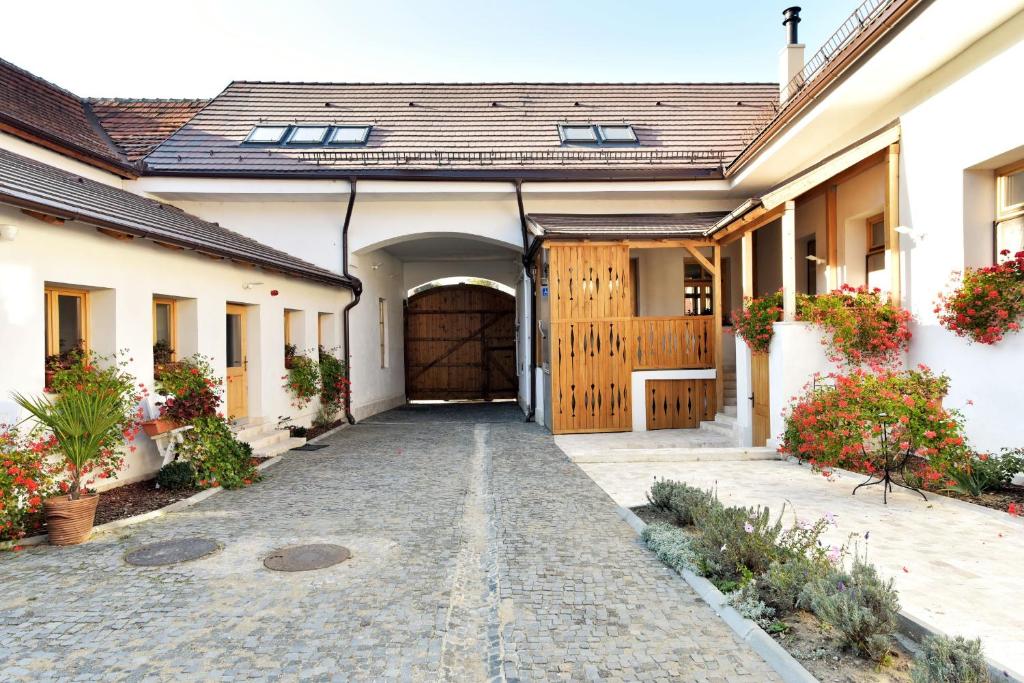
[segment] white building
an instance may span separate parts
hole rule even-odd
[[[349,356],[353,420],[403,404],[409,396],[444,399],[517,396],[525,415],[561,432],[691,427],[712,419],[734,426],[738,443],[761,445],[781,430],[781,411],[813,372],[827,367],[817,337],[800,322],[780,322],[767,362],[770,391],[751,401],[750,354],[725,323],[745,293],[824,291],[839,284],[883,284],[916,318],[910,357],[952,377],[951,405],[964,404],[972,443],[984,449],[1024,444],[1014,400],[1024,379],[1024,337],[1014,335],[995,347],[973,346],[937,326],[931,306],[954,270],[993,262],[996,241],[1020,249],[1020,206],[999,207],[999,182],[1021,192],[1024,130],[1018,123],[1024,97],[1013,85],[1024,58],[1024,1],[995,0],[967,9],[957,0],[868,0],[822,52],[806,59],[794,31],[781,53],[778,84],[325,84],[235,82],[210,102],[85,100],[0,61],[0,395],[43,390],[46,357],[80,338],[100,353],[129,349],[134,374],[151,386],[153,337],[167,338],[180,357],[201,351],[231,378],[230,414],[307,424],[316,405],[296,415],[282,386],[285,342],[311,354],[319,345]],[[483,278],[515,290],[508,310],[467,290],[444,290],[428,307],[409,305],[420,322],[406,341],[405,310],[412,289],[446,277]],[[132,457],[124,481],[149,475],[158,464],[152,447]]]

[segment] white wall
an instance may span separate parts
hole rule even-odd
[[[684,315],[684,275],[685,259],[689,252],[679,247],[669,249],[637,249],[631,251],[630,256],[638,259],[638,278],[639,282],[638,315],[648,317]]]
[[[39,395],[44,385],[44,313],[42,292],[45,284],[59,284],[89,289],[91,345],[101,354],[126,349],[130,358],[128,370],[152,390],[152,300],[154,295],[181,297],[178,313],[181,353],[199,352],[212,358],[214,367],[223,378],[225,361],[225,305],[230,302],[249,306],[249,415],[273,418],[286,415],[299,424],[308,424],[316,404],[299,413],[290,407],[290,395],[283,389],[283,309],[338,311],[351,297],[347,290],[224,263],[185,252],[167,250],[142,240],[120,241],[101,235],[89,226],[71,223],[59,227],[41,223],[12,208],[0,206],[0,222],[18,225],[19,231],[14,242],[0,242],[0,339],[4,340],[0,357],[0,404],[14,391]],[[121,481],[145,477],[159,466],[154,449],[146,437],[139,436],[139,451],[128,458],[128,469],[120,476]],[[245,284],[254,282],[264,283],[246,290]]]
[[[838,240],[839,284],[848,284],[854,286],[866,285],[866,262],[867,244],[866,219],[883,212],[884,205],[886,174],[886,164],[879,164],[856,176],[838,187],[836,204],[838,233]]]
[[[488,279],[514,288],[521,271],[521,255],[509,251],[508,257],[500,260],[487,261],[475,260],[411,261],[404,262],[403,278],[406,291],[440,278],[455,277],[475,277]]]
[[[787,323],[779,322],[774,324],[774,332],[769,351],[769,377],[771,436],[768,445],[776,448],[781,441],[780,436],[784,430],[784,413],[803,392],[816,373],[826,374],[840,371],[838,367],[827,358],[823,342],[824,332],[808,323],[798,322]],[[749,372],[748,368],[747,389],[749,397]]]

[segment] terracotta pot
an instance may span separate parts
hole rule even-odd
[[[44,389],[49,390],[52,386],[52,384],[56,374],[56,370],[45,370],[45,380]]]
[[[88,539],[93,528],[96,510],[99,498],[99,493],[85,494],[78,500],[73,500],[68,496],[60,496],[48,498],[43,501],[44,511],[48,531],[50,545],[72,545],[81,543]]]
[[[151,438],[175,429],[178,425],[174,421],[162,418],[147,420],[142,423],[143,430]]]

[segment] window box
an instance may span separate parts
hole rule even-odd
[[[168,432],[178,427],[177,423],[171,420],[160,418],[148,420],[142,422],[142,427],[147,436],[152,438]]]

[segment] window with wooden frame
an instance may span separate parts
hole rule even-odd
[[[176,301],[168,298],[154,297],[153,302],[153,348],[154,364],[170,363],[176,361],[177,339],[177,316]]]
[[[876,287],[887,290],[889,284],[884,275],[886,269],[885,238],[885,232],[884,214],[880,213],[866,219],[866,233],[867,245],[865,265],[865,274],[866,284],[869,288]]]
[[[77,351],[84,351],[89,348],[88,337],[88,293],[82,290],[52,287],[45,287],[44,292],[45,332],[45,362],[47,371],[53,371],[65,366],[71,356]]]
[[[330,318],[330,314],[326,313],[319,313],[317,322],[318,346],[318,350],[324,350],[325,339],[326,335],[325,326]]]
[[[387,301],[383,298],[378,298],[378,317],[379,339],[379,359],[381,368],[388,368],[388,339],[387,316]]]
[[[996,263],[1011,257],[1018,252],[1024,250],[1024,159],[996,170],[996,188],[997,200],[994,242]],[[1004,255],[1004,250],[1010,253]]]
[[[711,315],[713,311],[713,277],[697,261],[686,260],[685,264],[684,307],[684,315]]]
[[[291,362],[295,355],[297,350],[292,337],[293,311],[285,309],[283,313],[284,353],[284,363],[286,368],[291,368]]]

